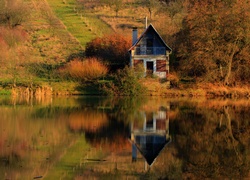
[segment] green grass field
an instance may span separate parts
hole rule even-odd
[[[78,40],[83,47],[85,47],[86,43],[92,40],[94,37],[103,35],[104,32],[110,32],[111,30],[108,25],[98,18],[98,17],[91,13],[87,13],[87,12],[82,15],[76,11],[76,7],[75,2],[74,0],[67,0],[64,4],[62,0],[47,0],[47,1],[49,5],[52,9],[55,14],[62,22],[66,27],[69,32]]]

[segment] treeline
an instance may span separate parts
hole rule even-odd
[[[225,85],[232,85],[249,83],[250,78],[250,20],[249,22],[250,14],[250,4],[248,0],[212,0],[196,1],[190,0],[189,5],[187,8],[187,14],[184,19],[183,22],[182,30],[176,34],[178,46],[175,52],[179,61],[179,71],[184,75],[193,77],[201,81],[224,84]]]

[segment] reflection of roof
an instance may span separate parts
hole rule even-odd
[[[143,156],[147,162],[150,166],[152,165],[154,161],[167,144],[170,142],[170,138],[166,140],[166,136],[152,134],[150,135],[136,135],[135,138],[135,143],[137,148]]]

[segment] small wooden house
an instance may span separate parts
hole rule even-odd
[[[160,78],[166,78],[166,77],[169,72],[169,55],[172,51],[170,47],[166,44],[159,34],[153,26],[151,23],[145,30],[140,37],[138,37],[138,33],[136,28],[133,28],[132,36],[132,46],[129,50],[130,54],[130,66],[136,68],[140,66],[144,67],[144,76],[150,76],[154,75],[159,77]]]

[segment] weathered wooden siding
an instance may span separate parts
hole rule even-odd
[[[156,63],[156,71],[159,72],[166,72],[166,60],[157,60]]]
[[[141,64],[143,65],[143,60],[142,59],[140,60],[134,60],[134,67],[136,67]]]

